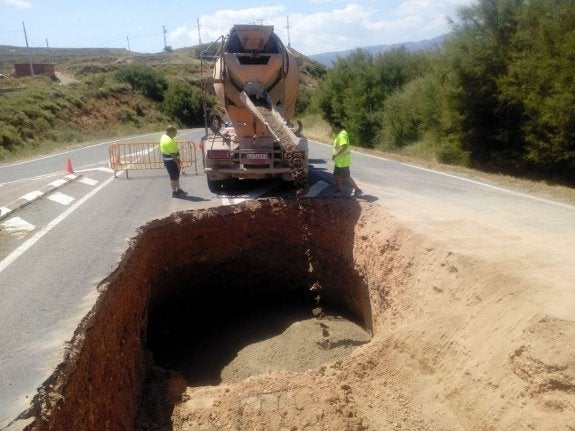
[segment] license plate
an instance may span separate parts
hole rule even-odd
[[[223,150],[209,150],[208,153],[208,158],[211,159],[229,159],[230,155],[229,151]]]
[[[266,153],[247,153],[246,156],[247,159],[252,160],[267,160],[268,158],[268,154]]]

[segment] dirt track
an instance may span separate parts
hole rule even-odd
[[[69,367],[57,374],[44,400],[43,417],[35,429],[129,429],[140,407],[137,429],[212,430],[573,430],[575,413],[575,326],[572,320],[562,320],[544,311],[549,291],[539,280],[510,270],[509,261],[494,262],[454,251],[449,244],[432,235],[413,232],[378,206],[351,200],[319,199],[301,202],[267,201],[179,214],[149,224],[142,231],[120,267],[102,287],[103,294],[93,314],[86,319],[71,348]],[[154,367],[143,345],[155,313],[168,298],[197,298],[187,303],[206,325],[227,319],[234,305],[245,304],[242,291],[253,301],[282,295],[303,294],[317,281],[321,284],[324,301],[341,305],[353,313],[373,335],[370,341],[331,363],[300,371],[269,371],[237,381],[211,386],[190,386],[180,374]],[[276,341],[263,349],[273,356],[281,344]],[[169,238],[179,238],[170,250],[164,246]],[[296,349],[305,337],[291,338]],[[141,386],[147,368],[150,385]],[[267,281],[254,287],[253,280],[260,277]],[[142,390],[143,402],[134,396]]]

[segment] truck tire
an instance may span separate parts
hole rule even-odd
[[[223,181],[221,180],[215,180],[207,179],[207,183],[209,191],[216,194],[220,192],[222,189]]]

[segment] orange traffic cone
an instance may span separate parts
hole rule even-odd
[[[72,164],[69,158],[68,158],[67,162],[67,166],[66,171],[68,173],[74,173],[74,171],[72,165]]]

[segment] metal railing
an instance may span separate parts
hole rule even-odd
[[[163,164],[162,155],[159,150],[159,143],[144,142],[142,143],[114,143],[109,146],[109,167],[114,170],[114,176],[121,171],[125,171],[126,178],[129,178],[128,171],[132,170],[165,169]],[[194,141],[184,141],[178,143],[182,165],[182,169],[188,168],[192,168],[194,174],[197,175],[197,168],[196,147]]]

